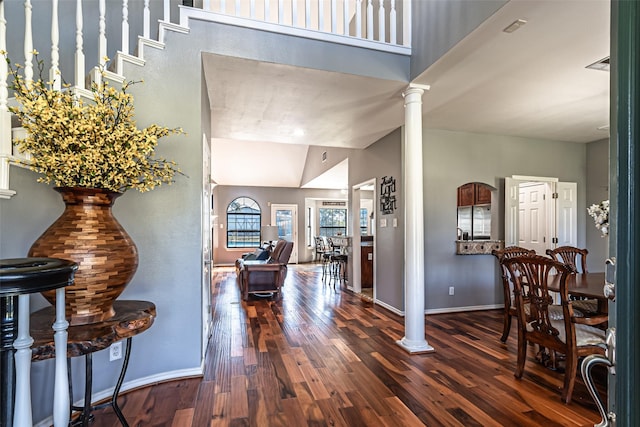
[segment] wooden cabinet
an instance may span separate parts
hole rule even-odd
[[[475,183],[468,183],[458,187],[458,203],[457,201],[458,206],[470,206],[474,204],[475,192]]]
[[[492,190],[488,185],[475,183],[474,185],[475,189],[474,205],[484,204],[491,204],[491,200]]]
[[[457,204],[459,206],[468,206],[484,204],[490,204],[491,202],[492,187],[481,183],[468,183],[458,187]]]
[[[373,248],[372,244],[361,244],[361,287],[366,288],[373,287]]]

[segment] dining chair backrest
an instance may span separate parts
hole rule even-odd
[[[508,270],[504,262],[504,260],[520,256],[529,255],[535,255],[535,251],[517,246],[510,246],[500,250],[493,250],[492,253],[497,259],[501,270],[501,276],[503,288],[504,302],[503,325],[503,332],[501,338],[500,338],[502,342],[506,342],[511,328],[511,317],[516,315],[515,309],[514,292],[514,287]]]
[[[543,335],[547,338],[557,337],[559,332],[550,325],[549,306],[553,305],[554,299],[548,287],[552,275],[560,274],[560,299],[566,301],[568,297],[566,286],[566,276],[571,273],[570,268],[566,265],[550,258],[537,255],[529,255],[505,260],[506,265],[512,276],[515,289],[516,309],[519,320],[529,329],[531,333]],[[525,297],[530,305],[530,313],[525,317],[523,306]]]
[[[590,354],[604,354],[604,331],[580,322],[574,315],[572,303],[569,299],[567,281],[572,272],[569,266],[549,257],[534,255],[529,255],[504,260],[513,280],[515,288],[516,308],[518,323],[518,358],[515,376],[519,379],[523,373],[527,350],[527,343],[534,343],[548,350],[565,354],[565,377],[562,398],[566,403],[570,402],[577,370],[578,358]],[[553,306],[554,299],[549,289],[549,283],[553,280],[558,280],[561,307]],[[525,313],[525,297],[530,311]]]
[[[559,261],[569,266],[574,273],[587,273],[587,259],[588,251],[586,248],[582,249],[571,246],[562,246],[554,249],[547,249],[546,254],[555,260]]]
[[[528,249],[523,247],[515,246],[510,246],[500,250],[494,250],[492,253],[497,257],[499,262],[501,265],[504,274],[508,276],[509,273],[506,267],[502,261],[507,259],[524,256],[536,254],[535,250]]]

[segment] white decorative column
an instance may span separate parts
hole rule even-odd
[[[412,85],[403,93],[405,104],[404,168],[405,241],[405,336],[396,343],[411,354],[432,352],[436,350],[427,343],[425,337],[425,317],[424,250],[423,181],[422,130],[422,95],[430,86]]]

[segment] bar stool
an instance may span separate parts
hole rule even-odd
[[[346,280],[346,264],[349,257],[345,254],[334,254],[331,256],[332,272],[333,278],[338,281],[342,282]]]

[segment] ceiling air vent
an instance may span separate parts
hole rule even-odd
[[[586,68],[604,71],[610,71],[610,57],[606,57],[598,61],[587,66]]]
[[[527,23],[527,21],[523,19],[517,19],[505,28],[502,31],[506,33],[513,33]]]

